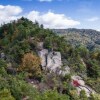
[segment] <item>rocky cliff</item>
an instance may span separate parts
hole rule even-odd
[[[70,72],[70,68],[68,66],[64,66],[63,65],[62,62],[61,57],[61,53],[57,51],[48,51],[48,50],[43,48],[43,43],[39,42],[41,43],[38,43],[38,48],[40,48],[38,52],[38,54],[41,59],[41,63],[42,69],[45,69],[50,71],[51,72],[57,72],[59,74],[66,75],[64,74],[69,74]],[[63,68],[62,70],[62,65],[63,67]]]

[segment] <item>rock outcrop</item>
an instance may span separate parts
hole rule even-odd
[[[50,51],[50,52],[46,49],[43,48],[43,42],[40,42],[40,45],[38,42],[38,54],[41,59],[41,63],[42,69],[46,69],[50,71],[51,72],[56,72],[61,75],[69,74],[70,72],[70,68],[67,66],[64,67],[64,70],[62,70],[62,66],[63,66],[61,58],[61,53],[57,51]]]
[[[55,72],[61,68],[62,64],[61,57],[61,53],[59,52],[52,51],[54,52],[49,52],[47,56],[47,67],[46,65],[47,69],[49,69],[51,71]]]
[[[39,51],[38,50],[38,54],[41,59],[41,65],[44,70],[47,65],[47,60],[48,50],[47,49],[43,49]]]
[[[59,75],[65,76],[66,74],[70,74],[70,70],[69,66],[63,66],[62,60],[61,57],[61,53],[57,51],[50,51],[49,53],[48,49],[44,49],[43,46],[43,42],[39,42],[41,43],[38,43],[38,54],[41,59],[41,65],[43,70],[49,70],[50,72],[54,72],[58,74]],[[89,97],[91,93],[95,93],[95,91],[85,84],[84,80],[79,76],[73,75],[75,76],[70,77],[72,78],[72,84],[75,88],[76,86],[77,92],[79,95],[81,90],[85,90],[86,93],[88,97]],[[85,64],[83,63],[84,64],[85,67]],[[83,59],[82,61],[83,62]]]

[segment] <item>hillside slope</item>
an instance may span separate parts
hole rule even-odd
[[[80,45],[80,44],[84,45],[90,49],[96,48],[100,48],[100,32],[95,30],[89,29],[80,29],[71,28],[67,29],[54,29],[53,31],[57,33],[58,35],[63,36],[65,37],[67,41],[68,41],[74,45]]]
[[[100,50],[92,51],[88,50],[87,48],[82,45],[76,47],[72,46],[72,44],[67,42],[64,38],[54,33],[52,30],[43,28],[43,25],[41,25],[37,22],[33,22],[27,19],[22,17],[16,21],[13,21],[9,23],[5,24],[0,27],[0,82],[0,100],[33,100],[80,100],[85,99],[83,100],[88,100],[92,98],[99,98],[100,96]],[[90,94],[93,92],[95,94]],[[88,95],[86,95],[87,93],[88,91]],[[81,90],[84,89],[85,91]],[[84,92],[87,91],[86,93]]]

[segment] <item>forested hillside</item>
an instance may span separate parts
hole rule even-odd
[[[98,49],[94,49],[90,50],[86,46],[79,44],[81,45],[74,46],[63,37],[58,35],[51,30],[49,29],[44,29],[43,25],[41,25],[37,22],[33,23],[33,22],[27,19],[22,17],[16,21],[13,21],[9,23],[1,25],[0,30],[0,100],[100,100],[100,50]],[[90,43],[91,43],[92,39],[94,41],[99,41],[100,37],[100,33],[95,31],[95,34],[99,34],[98,35],[93,35],[92,30],[89,30],[85,32],[80,30],[80,34],[82,34],[78,36],[80,37],[84,34],[81,33],[84,33],[88,32],[88,35],[86,37],[87,41],[88,41],[89,36],[91,36],[91,40],[85,44]],[[78,91],[80,87],[82,87],[90,89],[89,91],[89,95],[87,95],[86,91],[84,90],[85,89]],[[81,81],[80,82],[74,78],[79,75]],[[68,32],[70,36],[71,34],[69,29]],[[86,85],[82,84],[80,83],[85,82]],[[75,29],[77,34],[78,30]],[[71,33],[74,33],[73,29]],[[66,30],[65,31],[63,34],[65,34]],[[69,39],[71,39],[71,35],[70,37]]]
[[[54,29],[53,31],[59,35],[62,36],[64,36],[68,42],[72,43],[74,45],[83,45],[87,47],[87,48],[91,50],[96,48],[100,48],[100,32],[95,30],[89,29],[77,29],[71,28],[73,29],[70,28],[68,29]]]

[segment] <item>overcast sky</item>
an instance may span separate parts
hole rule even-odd
[[[47,28],[63,28],[61,29],[70,28],[80,28],[93,29],[100,30],[100,0],[0,0],[0,24],[4,22],[9,22],[9,21],[17,19],[21,17],[22,16],[26,17],[34,22],[36,19],[40,24],[44,24],[44,27]]]

